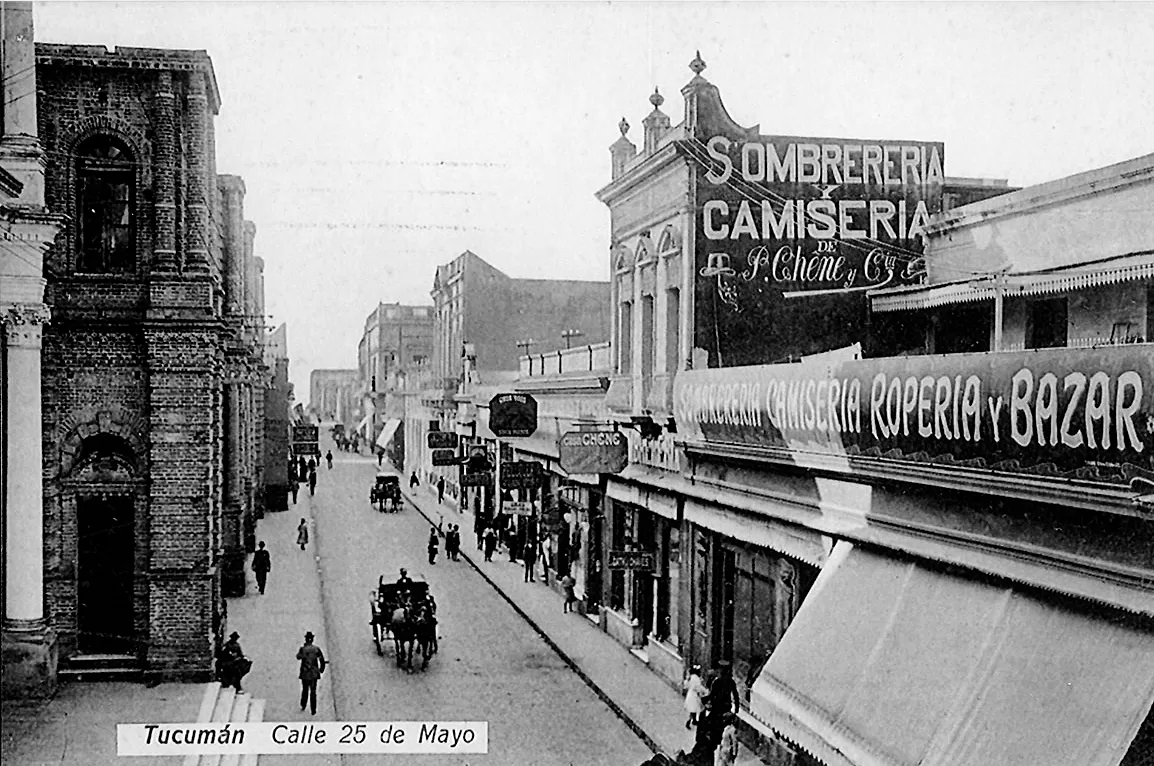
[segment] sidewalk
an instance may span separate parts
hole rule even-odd
[[[314,632],[317,645],[329,648],[323,616],[316,535],[311,498],[306,485],[301,488],[295,506],[290,498],[287,512],[267,512],[258,525],[257,540],[265,542],[270,554],[272,569],[268,577],[265,596],[260,595],[251,566],[251,554],[246,562],[247,596],[228,599],[228,629],[240,633],[240,643],[246,655],[253,660],[253,668],[243,682],[244,691],[265,700],[264,721],[278,722],[314,720],[337,721],[332,694],[331,670],[318,686],[316,717],[299,706],[300,686],[296,656],[306,630]],[[296,756],[261,755],[260,766],[299,766],[301,759]],[[296,529],[302,517],[310,523],[310,540],[304,552],[296,543]],[[311,755],[310,764],[340,764],[340,756]]]
[[[682,695],[650,669],[645,664],[586,617],[562,611],[563,597],[545,584],[539,566],[537,582],[525,583],[523,563],[509,563],[507,553],[495,554],[492,562],[485,562],[476,547],[472,516],[437,503],[434,491],[423,487],[415,492],[402,480],[402,492],[434,526],[442,514],[445,522],[459,524],[462,534],[461,557],[476,569],[534,628],[615,713],[651,747],[672,757],[680,750],[690,751],[695,733],[686,729]],[[736,763],[744,766],[761,766],[762,761],[742,745]]]

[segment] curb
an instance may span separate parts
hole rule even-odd
[[[672,758],[662,750],[659,744],[651,737],[592,679],[581,668],[518,604],[463,551],[459,554],[513,609],[565,663],[595,694],[654,754]],[[402,488],[402,496],[435,528],[436,524],[432,522],[430,516],[414,501],[413,496]]]

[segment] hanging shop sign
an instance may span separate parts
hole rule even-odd
[[[710,352],[710,366],[736,366],[847,345],[859,337],[869,314],[866,290],[924,282],[923,233],[931,215],[942,211],[944,143],[763,135],[733,124],[716,98],[702,100],[697,135],[679,144],[696,168],[695,275],[695,345]],[[797,328],[805,325],[811,348],[798,348]]]
[[[317,442],[319,439],[319,427],[314,425],[296,425],[292,427],[292,442]]]
[[[433,449],[431,457],[433,466],[444,466],[459,465],[461,461],[457,454],[456,450],[452,449]]]
[[[493,474],[489,472],[481,473],[466,473],[461,476],[461,485],[467,487],[481,487],[491,489],[493,485]]]
[[[628,463],[628,442],[625,434],[619,431],[579,431],[565,433],[558,442],[560,465],[567,473],[592,474],[600,473],[615,474],[620,473]]]
[[[489,429],[498,437],[528,437],[536,431],[538,410],[535,398],[527,394],[504,393],[495,396],[490,400]]]
[[[502,505],[503,511],[511,515],[524,516],[529,516],[533,515],[535,511],[535,507],[533,501],[505,501]]]
[[[1093,349],[1054,349],[1022,352],[921,356],[686,371],[677,376],[674,393],[675,421],[687,440],[783,449],[795,453],[880,456],[890,460],[931,461],[936,464],[1121,483],[1138,473],[1154,474],[1154,355],[1147,344]]]
[[[320,456],[320,452],[318,444],[314,443],[300,442],[301,443],[294,442],[292,445],[292,451],[294,455],[301,456]]]
[[[458,445],[458,437],[456,433],[450,432],[435,431],[427,433],[427,446],[431,449],[455,449]]]
[[[620,550],[609,552],[608,563],[608,569],[623,569],[655,572],[655,556],[653,552],[637,551],[627,551]]]
[[[531,461],[516,461],[501,464],[500,483],[502,489],[534,489],[540,487],[543,480],[543,472],[541,463]]]

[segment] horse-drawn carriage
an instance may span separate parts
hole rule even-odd
[[[398,667],[404,666],[411,671],[413,654],[419,650],[423,657],[422,670],[427,668],[429,660],[437,650],[436,629],[437,625],[435,601],[429,591],[428,584],[423,578],[386,583],[382,575],[377,588],[370,592],[371,622],[373,637],[378,655],[383,655],[382,643],[392,637],[394,645]]]
[[[387,510],[393,512],[400,511],[402,506],[401,500],[400,477],[394,474],[379,473],[376,477],[374,485],[370,488],[370,502],[377,507],[378,511],[383,512]]]

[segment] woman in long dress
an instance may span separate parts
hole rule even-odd
[[[303,517],[297,529],[298,532],[297,537],[297,542],[303,552],[305,550],[309,540],[308,524]]]
[[[687,729],[697,725],[699,717],[704,709],[703,700],[709,694],[701,675],[701,669],[699,665],[694,665],[691,670],[686,685],[686,692],[684,706],[688,716],[686,724]]]

